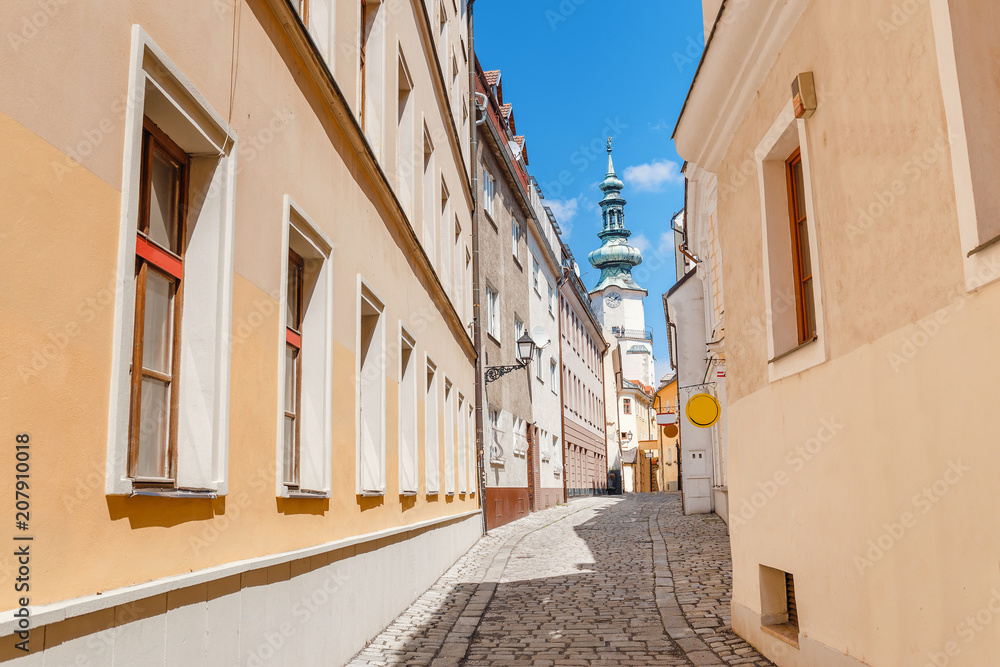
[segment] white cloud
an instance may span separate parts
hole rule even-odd
[[[637,248],[644,256],[648,254],[652,244],[646,235],[641,233],[629,237],[629,244]]]
[[[650,163],[626,167],[624,174],[624,180],[627,185],[633,185],[637,191],[660,191],[664,184],[681,184],[685,181],[678,164],[669,160],[655,160]]]
[[[552,211],[558,223],[561,225],[571,222],[578,211],[579,205],[578,196],[573,198],[565,200],[551,199],[545,199],[544,202]]]
[[[670,231],[662,232],[659,238],[657,250],[658,254],[665,256],[674,252],[674,233],[671,229]]]

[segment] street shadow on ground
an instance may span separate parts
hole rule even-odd
[[[430,605],[424,596],[350,664],[428,665],[432,663],[478,666],[508,666],[548,660],[584,665],[599,660],[606,665],[629,660],[649,660],[658,665],[691,665],[681,648],[665,632],[654,595],[652,551],[648,519],[656,503],[617,500],[610,504],[584,509],[522,536],[512,551],[501,578],[483,609],[491,583],[459,582],[439,591]]]

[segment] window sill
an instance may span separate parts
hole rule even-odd
[[[215,499],[219,497],[218,492],[205,489],[190,490],[178,489],[133,488],[133,490],[129,493],[129,497],[141,496],[171,498],[204,499]]]
[[[512,257],[513,261],[517,268],[523,272],[523,267],[517,255],[512,253]]]
[[[967,258],[971,257],[976,254],[983,251],[1000,242],[1000,235],[998,235],[982,243],[971,250],[967,254]]]
[[[502,345],[500,341],[493,333],[487,332],[487,334],[488,338],[492,340],[496,345],[501,346],[503,346]]]
[[[399,494],[402,497],[414,497],[418,495],[418,492],[414,491],[404,491]]]
[[[787,351],[777,355],[768,361],[768,364],[772,364],[777,361],[787,357],[804,348],[817,341],[819,336],[815,336],[810,339],[801,343]]]
[[[799,648],[799,631],[798,627],[788,624],[782,624],[778,625],[762,625],[760,630],[792,646],[797,649]]]
[[[281,497],[291,499],[310,499],[314,500],[325,499],[329,499],[331,496],[329,492],[314,492],[294,490],[289,490]]]
[[[487,209],[483,208],[483,212],[486,218],[492,226],[495,232],[499,234],[499,229],[491,214]]]
[[[357,494],[358,496],[363,497],[381,497],[385,496],[385,491],[363,491]]]

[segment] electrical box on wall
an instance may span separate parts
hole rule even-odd
[[[803,119],[808,119],[813,115],[817,107],[817,101],[813,72],[806,72],[798,74],[792,83],[793,105],[796,118]]]

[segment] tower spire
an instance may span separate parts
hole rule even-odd
[[[612,138],[609,136],[606,147],[608,154],[608,170],[600,186],[604,196],[600,202],[602,210],[603,226],[598,235],[603,241],[603,245],[589,255],[589,262],[601,271],[600,281],[590,293],[601,291],[613,285],[620,288],[646,291],[634,281],[631,272],[633,267],[643,262],[641,252],[636,248],[628,244],[627,238],[632,234],[625,226],[624,209],[626,201],[619,195],[625,184],[615,174],[612,158]]]

